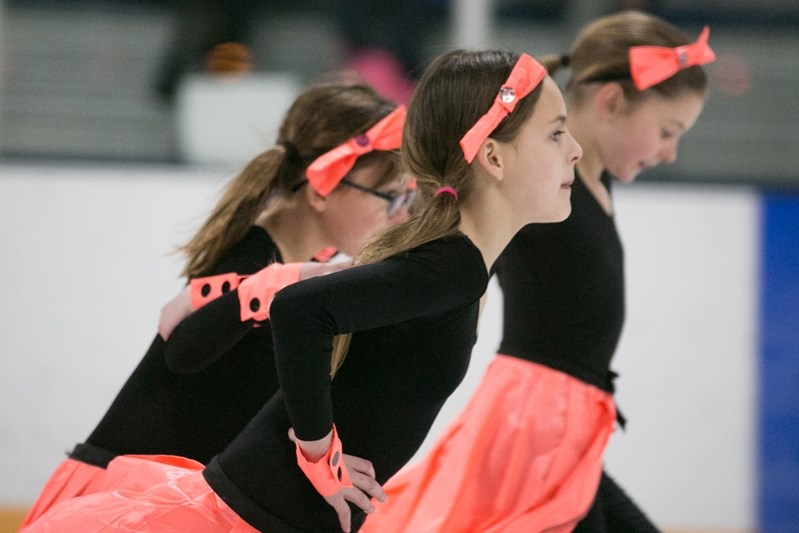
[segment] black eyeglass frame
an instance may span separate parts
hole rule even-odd
[[[355,189],[372,195],[382,199],[388,202],[387,212],[389,217],[393,216],[403,207],[410,206],[415,198],[416,191],[412,189],[407,189],[404,193],[381,192],[351,181],[347,178],[343,178],[340,183]]]
[[[410,206],[414,201],[416,194],[416,190],[410,189],[398,194],[394,193],[377,191],[363,185],[353,182],[345,177],[340,183],[360,191],[370,194],[388,202],[387,212],[389,217],[393,216],[400,209],[405,206]],[[295,192],[308,183],[308,179],[304,179],[291,187],[291,192]]]

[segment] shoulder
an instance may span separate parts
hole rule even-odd
[[[282,262],[279,252],[275,244],[265,229],[259,226],[252,226],[240,241],[232,247],[230,251],[226,253],[213,269],[214,274],[233,272],[240,274],[252,274],[275,262]]]
[[[488,282],[488,275],[482,255],[478,248],[463,234],[456,234],[431,241],[398,255],[388,259],[388,261],[404,261],[415,264],[429,276],[446,284],[457,283],[483,291]]]

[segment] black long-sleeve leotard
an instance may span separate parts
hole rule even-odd
[[[171,454],[184,456],[206,463],[232,441],[278,388],[272,348],[271,330],[267,327],[253,328],[252,321],[243,324],[239,318],[238,301],[235,297],[224,300],[235,307],[210,315],[201,308],[175,329],[167,342],[157,335],[149,349],[85,444],[79,444],[71,454],[72,458],[103,467],[115,455],[130,453],[141,454]],[[281,262],[280,252],[262,227],[253,227],[239,243],[214,268],[213,274],[231,272],[251,274],[274,262]],[[179,358],[190,352],[196,357],[198,344],[204,345],[209,353],[224,353],[224,358],[208,366],[202,371],[187,375],[177,375],[166,366],[165,357],[169,354]],[[221,316],[228,322],[226,337],[216,336]]]
[[[286,433],[292,426],[301,439],[319,439],[329,432],[334,421],[346,453],[371,460],[381,484],[399,470],[417,451],[445,400],[461,381],[467,369],[476,334],[479,299],[486,289],[488,277],[481,253],[465,236],[453,236],[434,241],[383,261],[296,283],[280,291],[269,309],[281,389],[225,451],[211,461],[203,476],[231,508],[256,528],[266,531],[340,531],[335,511],[318,494],[296,464],[295,450]],[[335,334],[353,332],[349,353],[332,382],[329,376],[332,340]],[[353,516],[354,530],[364,521],[364,513],[355,509]]]
[[[613,217],[607,214],[577,175],[571,193],[572,213],[564,222],[556,224],[535,224],[526,226],[514,238],[495,263],[494,269],[503,292],[504,304],[503,335],[498,352],[552,367],[612,393],[610,363],[620,337],[624,319],[624,285],[623,250]],[[611,178],[605,172],[601,180],[610,192]]]
[[[500,353],[546,365],[609,392],[614,388],[610,364],[621,334],[625,309],[623,250],[613,217],[608,215],[577,175],[572,190],[572,214],[563,223],[528,226],[518,233],[496,262],[494,268],[503,291],[504,303],[504,325]],[[582,520],[575,531],[614,531],[649,532],[658,530],[631,499],[603,472],[597,496],[588,515]],[[610,193],[612,177],[604,172],[600,179]]]

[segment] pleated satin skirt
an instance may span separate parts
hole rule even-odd
[[[209,533],[258,533],[255,529],[245,522],[216,495],[202,476],[203,465],[193,460],[174,456],[130,456],[118,456],[110,462],[103,477],[101,491],[61,500],[20,531],[24,533],[59,532],[99,533],[115,531],[157,533],[198,532]]]
[[[377,511],[368,517],[361,531],[367,533],[502,533],[570,532],[588,511],[595,496],[601,475],[603,453],[615,425],[616,409],[610,394],[559,371],[500,353],[490,364],[480,385],[468,404],[444,432],[428,455],[423,460],[404,469],[385,484],[388,500],[385,504],[377,503]]]

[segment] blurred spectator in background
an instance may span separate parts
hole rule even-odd
[[[176,21],[174,35],[158,72],[155,88],[159,96],[168,103],[172,101],[182,76],[188,72],[196,72],[206,69],[216,72],[223,70],[230,72],[247,71],[252,68],[252,53],[244,43],[248,42],[253,23],[260,14],[264,3],[256,0],[173,0],[169,3],[173,8]]]
[[[362,0],[314,0],[301,5],[303,11],[328,13],[338,27],[345,50],[345,62],[340,67],[357,71],[384,96],[399,103],[406,102],[426,59],[425,44],[434,28],[446,24],[448,0],[384,0],[377,2]],[[182,76],[187,73],[205,71],[217,74],[234,74],[247,72],[257,67],[250,45],[258,18],[267,16],[271,9],[300,9],[294,5],[281,2],[266,3],[255,0],[174,0],[169,3],[174,11],[175,31],[158,73],[155,85],[156,93],[167,102],[172,102]]]
[[[428,57],[426,46],[429,36],[433,30],[446,25],[450,0],[383,0],[379,2],[371,2],[367,0],[331,0],[332,11],[337,21],[347,48],[348,59],[344,66],[358,72],[373,86],[386,97],[401,103],[407,101]]]

